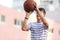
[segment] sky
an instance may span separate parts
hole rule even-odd
[[[0,0],[0,5],[4,5],[3,6],[11,8],[12,6],[12,4],[13,0]]]

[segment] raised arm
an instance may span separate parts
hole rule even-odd
[[[22,24],[22,30],[24,31],[28,31],[29,29],[27,23],[28,20],[30,15],[31,15],[32,12],[28,12],[30,13],[26,12],[26,15],[24,20]]]
[[[39,10],[36,4],[35,9],[38,14],[39,14],[41,19],[43,23],[46,27],[47,29],[48,27],[48,23],[44,16],[45,15],[40,14],[43,12]]]

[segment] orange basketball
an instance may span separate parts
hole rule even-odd
[[[34,0],[26,0],[24,3],[24,9],[27,13],[28,12],[32,11],[33,12],[35,8],[34,5],[36,4]]]

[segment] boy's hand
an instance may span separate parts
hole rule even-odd
[[[29,18],[29,17],[32,13],[33,12],[28,12],[30,13],[26,12],[26,16],[25,17]]]
[[[38,8],[36,3],[34,6],[35,7],[35,11],[38,11]]]

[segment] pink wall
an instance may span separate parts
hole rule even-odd
[[[25,32],[21,30],[21,26],[20,28],[15,27],[14,22],[15,17],[16,18],[20,20],[23,20],[24,18],[24,13],[16,11],[16,10],[11,9],[1,6],[0,7],[0,15],[5,15],[6,19],[5,23],[3,24],[0,23],[0,40],[29,40],[30,39],[29,36],[30,38],[29,34],[30,36],[29,32],[26,32],[25,30]],[[58,31],[60,28],[60,24],[55,22],[54,21],[53,25],[52,25],[55,30],[55,34],[54,32],[52,40],[60,40],[60,36],[58,35]],[[57,37],[58,37],[58,38],[57,39]]]
[[[24,16],[23,13],[19,12],[15,10],[4,7],[0,6],[0,15],[4,15],[6,18],[6,20],[4,24],[1,24],[0,22],[0,40],[27,40],[27,33],[29,32],[25,32],[21,31],[21,28],[13,27],[15,26],[14,23],[14,19],[16,18],[20,20],[23,19]]]
[[[53,26],[54,31],[53,36],[53,40],[60,40],[60,33],[59,35],[60,27],[60,23],[54,23]]]

